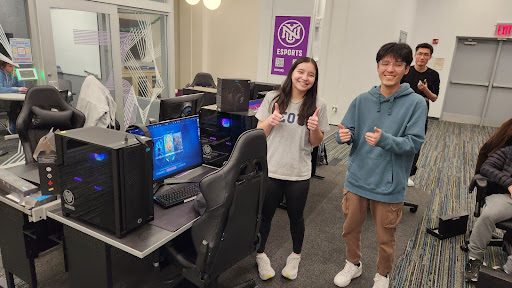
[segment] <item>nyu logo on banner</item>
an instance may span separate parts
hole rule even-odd
[[[282,75],[287,75],[289,69],[295,60],[299,58],[307,55],[308,40],[310,21],[310,17],[282,16],[276,16],[275,23],[273,48],[272,67],[271,74]]]
[[[280,25],[278,32],[279,36],[278,38],[281,44],[287,47],[294,47],[298,45],[303,41],[305,32],[304,26],[299,22],[295,20],[289,20]]]

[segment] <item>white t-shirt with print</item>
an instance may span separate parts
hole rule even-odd
[[[303,101],[296,103],[290,102],[285,113],[281,112],[283,119],[277,126],[273,127],[267,138],[267,150],[268,176],[276,179],[297,181],[309,179],[311,176],[311,152],[313,148],[309,141],[309,131],[307,128],[307,121],[302,127],[297,123],[299,111],[301,105]],[[274,99],[278,93],[277,91],[270,91],[265,97],[255,117],[260,121],[265,121],[272,113],[275,101]],[[321,108],[318,115],[319,122],[317,127],[323,132],[329,131],[329,125],[327,117],[327,105],[318,96],[316,106]]]

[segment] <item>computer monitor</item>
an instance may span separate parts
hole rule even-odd
[[[153,181],[158,182],[183,172],[200,166],[203,164],[201,143],[200,139],[199,116],[193,116],[191,117],[181,118],[154,124],[147,126],[154,144],[153,155]],[[144,132],[139,128],[134,129],[130,129],[126,132],[139,135],[144,136]]]
[[[265,96],[261,96],[260,92],[266,92],[270,91],[277,90],[279,89],[281,85],[279,84],[268,83],[258,82],[252,82],[251,84],[251,88],[250,99],[253,100],[262,98]]]
[[[163,121],[175,119],[194,115],[198,115],[199,112],[203,104],[204,93],[198,93],[169,98],[160,100],[160,106],[159,121]]]
[[[18,68],[17,70],[16,68],[17,76],[18,80],[20,81],[33,80],[37,80],[38,78],[37,73],[35,68]]]

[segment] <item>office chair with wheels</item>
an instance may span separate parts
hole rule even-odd
[[[200,188],[206,203],[206,212],[191,226],[191,235],[194,251],[178,251],[177,247],[171,244],[167,246],[168,251],[183,268],[182,275],[198,287],[216,287],[217,279],[223,272],[254,252],[259,245],[259,229],[261,221],[261,213],[264,197],[263,184],[267,177],[267,163],[266,156],[267,152],[266,137],[263,130],[257,129],[243,132],[235,144],[232,154],[224,166],[217,171],[203,178],[200,183]],[[251,280],[245,283],[254,286],[256,281]]]
[[[404,202],[404,206],[409,207],[410,212],[415,213],[417,212],[418,206],[419,205],[409,202]]]
[[[61,95],[68,104],[72,105],[73,99],[76,94],[72,90],[72,83],[70,80],[64,79],[58,79],[58,86],[61,93]]]
[[[33,157],[33,153],[40,139],[49,132],[50,128],[66,130],[83,127],[85,121],[85,117],[83,113],[66,103],[57,89],[52,86],[38,86],[28,89],[23,106],[17,119],[16,126],[20,140],[24,150],[26,164],[35,162]]]
[[[474,217],[479,217],[481,212],[482,207],[485,205],[485,197],[487,196],[488,186],[493,183],[488,179],[480,174],[476,174],[472,179],[471,184],[469,188],[469,192],[472,193],[475,187],[477,192],[474,213]],[[495,246],[502,247],[503,251],[508,255],[512,255],[512,219],[507,219],[507,220],[496,223],[496,228],[506,231],[503,237],[500,237],[494,234],[488,246]],[[463,245],[461,245],[461,249],[468,252],[469,239],[466,239]]]
[[[200,72],[196,74],[192,83],[186,85],[186,87],[190,87],[197,86],[213,88],[217,88],[217,87],[211,74],[203,72]]]

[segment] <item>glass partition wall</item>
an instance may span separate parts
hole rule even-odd
[[[169,97],[168,72],[167,47],[166,43],[167,19],[165,15],[151,13],[129,9],[118,9],[120,33],[120,47],[122,67],[122,80],[123,92],[125,99],[125,118],[128,118],[128,123],[147,123],[150,118],[159,119],[156,113],[158,104],[155,100],[162,97],[166,98]]]
[[[171,96],[169,91],[174,91],[174,81],[169,79],[169,72],[175,68],[168,57],[174,51],[168,41],[173,38],[173,21],[168,20],[172,15],[173,5],[164,1],[139,0],[135,1],[127,0],[120,6],[119,1],[99,0],[95,1],[77,0],[37,0],[36,11],[39,25],[38,32],[43,59],[43,71],[46,83],[60,88],[64,83],[71,85],[75,94],[72,105],[76,105],[84,79],[88,76],[96,77],[109,91],[117,106],[116,119],[123,129],[134,123],[148,123],[149,118],[158,118],[158,98],[167,98]]]

